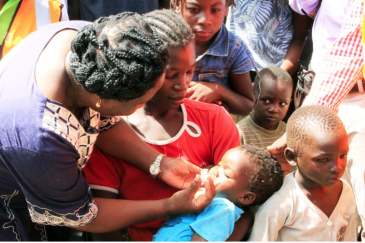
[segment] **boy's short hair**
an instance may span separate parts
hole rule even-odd
[[[336,113],[331,110],[330,109],[320,105],[313,105],[309,106],[302,107],[295,111],[291,116],[288,121],[286,130],[287,136],[287,146],[293,149],[298,156],[300,153],[300,148],[303,144],[307,145],[311,143],[310,134],[315,130],[319,130],[324,131],[335,132],[341,129],[345,129],[345,128],[341,120]]]
[[[261,84],[266,77],[268,77],[277,82],[278,81],[284,82],[293,86],[293,82],[291,77],[288,72],[283,69],[279,67],[271,66],[273,67],[268,67],[261,70],[259,73],[261,80]],[[254,82],[253,90],[256,90],[258,81],[257,83],[258,76],[256,75]]]
[[[256,194],[256,198],[254,202],[250,206],[261,204],[267,200],[275,191],[279,190],[282,185],[283,181],[283,172],[280,165],[276,160],[267,150],[251,145],[245,144],[247,145],[241,145],[238,147],[241,151],[246,153],[253,164],[249,172],[249,190]]]

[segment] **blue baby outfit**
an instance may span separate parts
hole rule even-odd
[[[197,58],[197,64],[194,71],[193,81],[201,81],[219,83],[230,89],[231,86],[228,77],[228,73],[238,74],[242,74],[254,69],[255,64],[251,53],[242,39],[227,30],[224,23],[214,41],[205,53]]]
[[[173,216],[168,217],[159,230],[156,235],[153,236],[153,241],[190,241],[194,233],[195,232],[208,241],[225,241],[231,234],[233,230],[235,222],[240,218],[240,216],[244,211],[236,206],[229,200],[222,198],[214,198],[210,204],[199,214],[192,214]]]

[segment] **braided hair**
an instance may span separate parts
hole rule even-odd
[[[162,40],[166,43],[169,50],[179,47],[185,47],[189,43],[194,40],[194,36],[189,25],[185,21],[181,15],[177,14],[171,10],[156,10],[143,15],[146,22],[155,30]]]
[[[114,16],[102,17],[98,19],[92,24],[86,26],[79,31],[71,44],[70,69],[76,81],[81,84],[86,91],[96,94],[104,99],[112,99],[124,101],[132,100],[143,96],[145,92],[155,86],[158,77],[162,75],[167,64],[168,56],[168,51],[165,45],[157,34],[143,19],[140,15],[130,12],[125,12]]]
[[[171,0],[170,3],[170,8],[174,10],[181,9],[182,5],[182,4],[186,4],[186,0]],[[227,5],[228,7],[234,5],[232,6],[236,6],[235,4],[235,0],[226,0]]]

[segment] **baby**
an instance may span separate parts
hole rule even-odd
[[[287,175],[281,188],[259,208],[256,214],[253,229],[250,240],[255,241],[357,241],[358,216],[353,193],[349,185],[341,179],[347,164],[347,154],[349,150],[348,138],[344,125],[338,116],[328,108],[319,105],[302,107],[295,111],[290,118],[287,125],[287,147],[285,151],[285,157],[292,166],[297,166],[297,170]]]
[[[216,189],[216,196],[210,204],[199,214],[180,215],[168,218],[153,238],[154,241],[197,241],[201,240],[206,241],[225,241],[232,234],[235,223],[244,212],[241,208],[247,208],[262,203],[276,191],[279,189],[283,181],[282,171],[280,166],[272,156],[265,150],[249,145],[241,145],[226,152],[219,164],[211,168],[209,172],[217,186]],[[238,236],[236,240],[240,240],[247,231],[250,225],[250,220],[246,220],[246,223],[240,224]],[[245,222],[245,213],[241,219]]]
[[[283,135],[286,129],[286,124],[281,120],[286,116],[291,99],[293,88],[293,83],[289,74],[284,70],[278,67],[268,67],[260,71],[261,83],[261,93],[259,98],[256,93],[256,99],[259,99],[257,104],[251,114],[237,123],[240,135],[241,144],[251,144],[265,149]],[[257,77],[254,86],[254,90],[256,90],[257,82]]]

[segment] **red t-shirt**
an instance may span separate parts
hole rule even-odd
[[[181,106],[184,116],[184,123],[181,129],[175,137],[171,139],[163,141],[153,141],[143,138],[149,145],[161,153],[169,157],[177,158],[186,160],[200,167],[218,164],[221,159],[227,150],[239,146],[239,134],[235,124],[226,110],[222,107],[215,105],[185,99],[184,105]],[[154,179],[147,173],[131,165],[102,152],[95,148],[88,162],[84,168],[84,174],[91,188],[109,191],[118,194],[120,198],[134,200],[156,200],[170,197],[178,190],[170,186],[159,180]],[[161,219],[135,225],[128,228],[129,233],[133,241],[151,241],[153,236],[160,227],[165,219]]]

